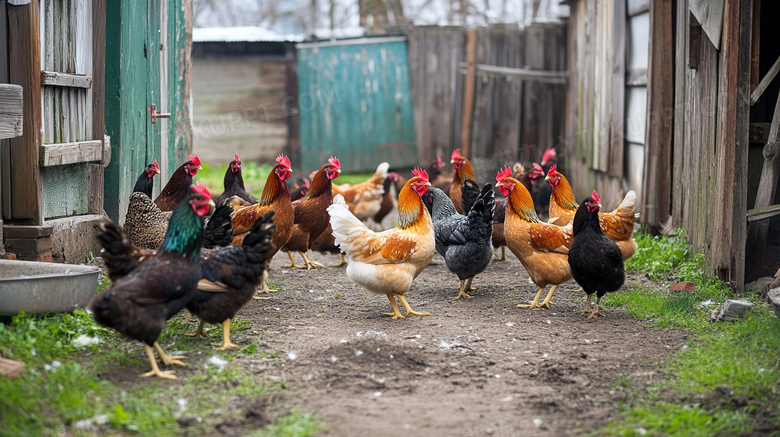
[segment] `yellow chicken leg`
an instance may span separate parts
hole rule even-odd
[[[472,282],[474,278],[475,277],[472,277],[468,279],[468,282],[466,286],[466,290],[471,291],[476,291],[477,289],[473,287],[472,286]]]
[[[291,263],[285,266],[283,266],[283,268],[288,269],[302,269],[303,267],[297,265],[294,258],[292,251],[288,251],[287,253],[291,261]]]
[[[553,285],[545,299],[540,304],[539,302],[538,308],[531,308],[536,310],[544,308],[549,309],[551,305],[557,305],[557,304],[551,301],[552,296],[555,290],[557,289],[558,285]]]
[[[425,316],[432,315],[429,313],[419,313],[412,310],[412,309],[403,296],[403,295],[398,294],[396,295],[406,309],[406,316],[412,315],[419,316]]]
[[[458,292],[458,294],[455,299],[459,299],[462,297],[471,298],[474,297],[466,293],[466,286],[465,284],[466,280],[461,280]]]
[[[318,269],[326,267],[322,264],[318,262],[314,261],[311,249],[308,249],[307,252],[308,257],[304,259],[308,259],[308,260],[312,266],[312,268]]]
[[[587,318],[591,318],[604,317],[605,315],[599,311],[599,304],[601,297],[597,297],[597,298],[594,309],[591,313],[591,315]]]
[[[269,293],[273,291],[277,291],[278,290],[269,288],[267,284],[268,272],[266,269],[263,273],[262,282],[262,288],[256,292],[258,293],[256,294]],[[261,297],[257,295],[253,296],[254,299],[261,299],[265,300],[270,298],[265,297]]]
[[[157,352],[161,360],[165,365],[169,365],[173,364],[174,365],[186,366],[188,365],[178,360],[186,358],[186,356],[170,356],[166,354],[157,342],[152,345]]]
[[[517,307],[524,308],[528,308],[535,309],[537,308],[539,303],[539,299],[545,287],[541,287],[538,292],[534,299],[531,302],[530,300],[528,305],[524,304],[518,304]]]
[[[501,259],[500,257],[499,261],[508,261],[506,257],[506,248],[505,246],[501,246]]]
[[[148,344],[144,344],[145,351],[150,362],[152,369],[151,371],[144,373],[139,376],[144,377],[156,376],[161,378],[170,379],[177,379],[173,371],[160,371],[155,359],[153,349]]]
[[[304,252],[299,252],[303,258],[306,265],[306,270],[325,268],[322,264],[311,261]]]
[[[332,267],[340,267],[346,264],[347,264],[344,258],[344,254],[342,253],[340,253],[340,261],[337,263],[331,264]]]
[[[400,312],[395,301],[392,293],[388,293],[387,296],[390,302],[391,306],[393,310],[393,313],[384,313],[385,315],[392,316],[393,319],[404,318],[406,317],[400,314]]]
[[[230,337],[230,325],[231,319],[228,318],[222,322],[223,332],[223,340],[221,344],[213,344],[216,346],[222,346],[217,349],[222,351],[234,348],[238,348],[239,346],[231,342]]]
[[[584,309],[580,311],[575,311],[575,314],[579,314],[592,313],[591,302],[592,296],[593,295],[589,294],[587,296],[587,300],[586,304],[585,309]]]
[[[208,329],[204,330],[205,321],[201,319],[198,327],[195,333],[186,333],[184,334],[185,336],[205,338],[207,333],[209,333],[212,329]]]

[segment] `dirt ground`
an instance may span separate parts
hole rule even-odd
[[[592,432],[616,419],[616,404],[625,393],[616,383],[623,376],[640,385],[663,377],[660,370],[665,357],[683,347],[687,335],[677,331],[656,329],[617,310],[610,310],[605,318],[588,320],[572,312],[583,307],[584,294],[562,291],[556,293],[554,310],[538,311],[516,308],[516,304],[530,300],[536,291],[520,263],[508,252],[509,262],[494,262],[474,282],[473,299],[455,301],[457,278],[442,264],[428,266],[406,295],[413,309],[433,315],[395,320],[381,314],[391,310],[385,296],[373,295],[348,281],[344,268],[306,271],[281,269],[288,260],[284,253],[272,260],[271,281],[283,287],[268,300],[253,301],[238,314],[252,324],[234,333],[233,341],[242,346],[254,343],[267,353],[280,352],[278,360],[238,354],[233,363],[245,366],[261,380],[284,381],[286,388],[280,398],[238,402],[223,411],[241,410],[246,421],[227,420],[217,429],[224,435],[240,435],[273,404],[282,403],[302,411],[311,411],[329,424],[325,436],[388,436],[400,434],[436,436],[473,436],[568,435]],[[191,369],[202,366],[209,355],[205,352],[187,361]],[[338,257],[318,255],[314,258],[328,265]],[[177,376],[186,378],[192,370],[177,368]]]

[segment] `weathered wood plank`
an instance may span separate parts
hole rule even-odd
[[[625,76],[625,82],[626,86],[646,86],[648,83],[648,69],[635,69],[627,68]]]
[[[751,57],[751,67],[750,90],[752,94],[759,82],[760,78],[759,74],[760,62],[761,34],[760,30],[761,14],[761,1],[753,1],[752,20]]]
[[[48,144],[40,146],[40,163],[41,167],[45,167],[70,164],[88,162],[101,161],[103,158],[103,143],[99,140],[53,144]]]
[[[687,171],[684,158],[685,156],[686,108],[687,71],[689,31],[689,15],[687,0],[679,0],[677,4],[676,17],[675,60],[675,88],[674,97],[675,101],[674,112],[673,162],[672,182],[674,195],[672,201],[673,226],[680,227],[685,225],[683,218],[683,206],[685,202],[685,187],[683,183],[684,176]]]
[[[761,208],[755,208],[747,211],[747,221],[752,222],[764,220],[772,217],[780,215],[780,205],[774,205]]]
[[[611,68],[611,78],[604,78],[610,82],[605,88],[610,90],[611,95],[610,110],[610,128],[608,164],[608,175],[622,179],[624,170],[624,154],[625,146],[624,141],[625,99],[626,64],[626,3],[622,1],[616,1],[613,5],[611,20],[611,41],[606,42],[610,45],[611,50],[608,51],[607,66]]]
[[[102,139],[105,133],[105,116],[104,112],[105,100],[105,67],[106,27],[106,0],[92,0],[92,9],[91,13],[92,21],[92,59],[93,81],[91,101],[92,108],[91,113],[92,121],[91,130],[91,139]],[[106,159],[104,156],[103,160],[105,163]]]
[[[648,92],[643,186],[641,195],[642,203],[640,219],[652,232],[658,232],[671,216],[671,186],[672,177],[671,158],[673,130],[672,129],[674,89],[674,74],[673,65],[674,51],[672,27],[672,0],[664,0],[651,3],[650,16],[649,58],[647,74]]]
[[[651,0],[627,0],[627,13],[628,17],[631,17],[647,11],[651,9]]]
[[[24,102],[25,116],[23,122],[23,135],[10,140],[10,156],[15,164],[11,176],[11,218],[23,220],[32,225],[40,225],[43,221],[41,191],[41,179],[38,164],[38,146],[42,144],[41,127],[42,114],[41,99],[41,66],[39,2],[32,2],[28,5],[8,7],[9,31],[9,56],[10,82],[21,86],[24,90]]]
[[[702,28],[716,49],[720,49],[722,28],[724,20],[724,0],[710,0],[706,1],[695,1],[689,2],[689,6],[692,13],[701,25]]]
[[[568,72],[564,71],[558,71],[536,70],[525,68],[514,68],[480,64],[476,64],[476,72],[481,75],[488,75],[505,76],[544,83],[559,84],[564,84],[568,83]],[[467,74],[467,63],[461,63],[461,74]]]
[[[470,157],[470,145],[471,129],[473,113],[476,72],[476,58],[477,30],[473,28],[468,31],[467,43],[466,66],[467,71],[463,99],[463,107],[462,124],[460,138],[461,152],[463,156]]]
[[[763,94],[766,89],[770,84],[780,70],[780,57],[777,59],[764,77],[760,82],[756,88],[752,93],[750,98],[750,102],[751,106],[755,104]]]
[[[750,91],[750,76],[751,2],[746,1],[728,0],[724,11],[722,44],[720,54],[719,79],[719,94],[725,101],[718,104],[718,129],[716,149],[717,171],[715,197],[715,228],[712,241],[711,260],[718,276],[740,290],[744,288],[747,227],[745,219],[747,208],[748,138],[750,106],[747,97]],[[765,245],[751,247],[751,253],[763,253]],[[766,237],[759,242],[766,244]],[[778,181],[774,178],[775,187]]]
[[[90,164],[88,171],[88,211],[91,213],[104,214],[103,207],[103,192],[104,168],[102,164]]]
[[[56,86],[74,88],[90,88],[92,85],[92,77],[88,75],[69,74],[49,71],[41,71],[42,81],[42,85],[47,86]]]
[[[0,84],[0,139],[6,139],[18,137],[23,134],[23,90],[21,86],[8,84]]]

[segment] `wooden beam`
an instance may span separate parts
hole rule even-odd
[[[102,163],[90,165],[89,182],[89,203],[88,209],[90,213],[105,214],[103,202],[105,183],[104,168],[110,160],[110,142],[106,141],[105,128],[105,71],[106,59],[105,55],[106,49],[106,0],[92,0],[92,91],[92,115],[91,138],[95,140],[103,140]]]
[[[647,74],[648,76],[648,69],[627,69],[625,76],[625,82],[626,86],[646,86],[648,83]]]
[[[749,126],[749,139],[750,143],[757,143],[766,144],[769,139],[769,134],[771,123],[752,122]]]
[[[750,97],[750,102],[751,106],[755,104],[759,99],[770,84],[774,78],[780,70],[780,56],[778,58],[761,81],[756,88],[752,93]]]
[[[95,140],[88,141],[54,144],[47,144],[40,146],[40,163],[41,167],[45,167],[86,162],[94,162],[103,160],[103,141]]]
[[[7,139],[17,137],[23,135],[23,91],[22,87],[18,85],[0,84],[0,139]]]
[[[626,46],[627,29],[626,8],[626,1],[615,1],[612,6],[611,29],[611,39],[606,57],[611,68],[609,81],[611,86],[607,88],[610,92],[609,117],[610,134],[609,154],[607,166],[609,175],[619,179],[624,176],[625,122]]]
[[[780,205],[774,205],[762,208],[758,208],[752,209],[747,211],[747,222],[754,222],[764,220],[776,216],[780,215]]]
[[[752,22],[751,58],[751,85],[750,89],[751,93],[754,91],[758,84],[760,79],[760,44],[761,38],[760,38],[761,6],[761,1],[759,0],[753,1]]]
[[[83,88],[87,89],[92,87],[92,77],[87,75],[70,74],[47,71],[42,71],[41,74],[42,86],[55,86],[73,88]]]
[[[42,143],[42,114],[40,40],[40,3],[36,1],[24,6],[8,6],[9,34],[9,52],[10,82],[21,86],[24,90],[24,108],[23,135],[10,140],[10,156],[13,163],[11,170],[11,210],[12,218],[28,225],[40,225],[43,221],[41,188],[42,184],[38,162],[38,148]]]
[[[712,257],[711,262],[717,276],[726,281],[739,290],[744,289],[747,224],[745,219],[747,211],[747,189],[749,117],[750,107],[747,97],[750,92],[750,78],[751,2],[742,0],[727,0],[724,10],[723,34],[718,72],[718,93],[721,99],[717,109],[717,124],[716,147],[717,176],[715,186],[715,225],[711,250]]]
[[[642,13],[651,10],[651,0],[627,0],[627,14],[629,18]]]
[[[512,77],[527,80],[531,80],[545,83],[564,84],[568,83],[568,72],[562,71],[535,70],[524,68],[517,68],[505,67],[482,64],[476,64],[476,69],[477,73],[485,75],[492,75]],[[461,63],[461,74],[468,74],[467,63]]]
[[[460,142],[461,148],[461,155],[469,157],[472,121],[474,108],[474,104],[476,72],[476,57],[477,35],[477,30],[473,28],[469,30],[467,38],[466,70],[466,77],[463,101],[463,111]]]

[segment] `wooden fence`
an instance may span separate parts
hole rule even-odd
[[[544,149],[560,144],[564,136],[566,85],[566,27],[560,24],[535,24],[523,29],[505,25],[469,30],[458,27],[416,27],[409,33],[409,64],[414,106],[418,158],[421,163],[428,163],[440,155],[445,161],[456,147],[478,164],[478,176],[486,181],[492,179],[492,172],[500,165],[539,160]]]

